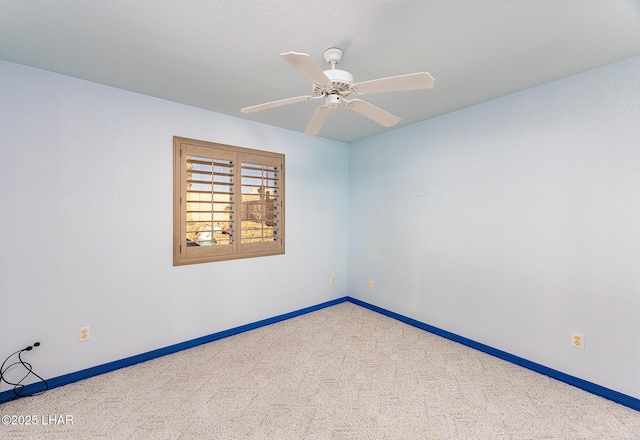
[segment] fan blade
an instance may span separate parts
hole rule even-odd
[[[354,99],[347,102],[347,107],[352,110],[386,127],[392,126],[398,123],[402,119],[374,105],[359,99]]]
[[[359,83],[353,85],[353,89],[360,94],[368,94],[411,90],[424,89],[431,89],[434,85],[434,79],[429,73],[423,72],[397,76],[367,81]]]
[[[317,135],[320,131],[326,120],[330,112],[330,108],[324,105],[317,108],[308,125],[305,130],[304,135],[307,136],[313,136]]]
[[[332,85],[331,81],[317,64],[313,60],[309,55],[301,53],[290,52],[281,54],[282,59],[283,58],[313,83],[317,85],[330,86]]]
[[[302,102],[308,101],[314,98],[308,94],[304,96],[294,97],[270,102],[258,105],[242,108],[241,111],[243,113],[249,113],[263,110],[276,107]]]

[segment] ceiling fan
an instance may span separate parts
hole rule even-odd
[[[323,98],[324,104],[317,108],[305,130],[304,135],[313,137],[319,133],[327,118],[331,109],[339,108],[342,101],[350,109],[386,127],[393,126],[399,122],[400,118],[374,105],[359,99],[346,99],[347,96],[424,89],[431,89],[434,84],[434,78],[428,73],[422,72],[378,79],[353,84],[353,76],[347,71],[335,69],[344,54],[340,48],[329,48],[324,53],[324,59],[331,65],[331,69],[323,71],[313,60],[309,55],[303,53],[289,52],[280,55],[284,59],[313,83],[313,95],[306,95],[279,100],[253,106],[242,108],[240,112],[249,113],[276,107]]]

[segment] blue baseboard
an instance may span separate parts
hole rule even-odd
[[[633,409],[640,412],[640,399],[607,388],[497,349],[461,336],[354,298],[347,296],[284,314],[191,340],[108,363],[53,378],[47,380],[50,389],[68,384],[166,355],[275,323],[345,302],[349,302],[453,341],[566,383]],[[25,395],[34,394],[44,390],[44,385],[40,383],[33,383],[25,386],[21,391]],[[0,402],[5,402],[15,397],[12,390],[0,392]]]
[[[347,301],[347,296],[337,299],[259,321],[209,335],[129,357],[46,380],[50,389],[69,384],[98,375],[170,354],[258,328],[312,312]],[[46,386],[41,382],[25,385],[19,392],[26,396],[44,391]],[[0,392],[0,404],[16,397],[13,390]]]
[[[609,389],[599,385],[528,360],[447,331],[365,302],[351,297],[347,297],[348,301],[360,306],[395,319],[421,329],[496,357],[531,370],[605,398],[638,411],[640,411],[640,399]]]

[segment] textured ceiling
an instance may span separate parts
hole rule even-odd
[[[250,114],[239,113],[241,107],[312,93],[309,82],[278,55],[290,51],[308,53],[324,70],[323,50],[336,45],[346,52],[338,68],[352,72],[355,82],[427,70],[437,81],[432,90],[365,95],[364,99],[403,118],[397,126],[387,129],[343,107],[332,111],[319,136],[349,142],[432,117],[631,56],[640,54],[640,0],[403,0],[344,0],[336,3],[283,0],[259,1],[166,0],[48,1],[0,0],[0,59],[15,62],[161,98],[303,132],[319,101],[306,102]]]

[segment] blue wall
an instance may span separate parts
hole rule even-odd
[[[39,374],[50,379],[336,299],[347,295],[628,395],[640,398],[640,296],[640,203],[640,90],[637,86],[640,56],[347,145],[243,120],[10,63],[0,61],[0,299],[2,306],[0,353],[8,353],[39,340],[43,345],[28,354]],[[286,208],[286,255],[180,267],[172,267],[172,139],[175,135],[285,153],[287,169]],[[570,348],[570,331],[585,334],[586,350]],[[77,343],[78,326],[91,325],[92,341]]]
[[[638,84],[640,57],[636,57],[350,144],[349,173],[349,295],[501,350],[636,397],[640,397],[640,269],[640,88]],[[570,347],[571,331],[585,334],[585,351]],[[375,287],[366,287],[371,277]]]
[[[0,353],[8,354],[37,340],[43,344],[28,355],[39,375],[50,378],[157,349],[345,296],[347,292],[347,221],[348,144],[317,138],[307,138],[297,133],[35,69],[0,61],[0,291],[2,314],[0,321]],[[285,153],[286,157],[286,255],[177,267],[172,266],[173,135]],[[78,343],[78,327],[91,326],[91,341]]]

